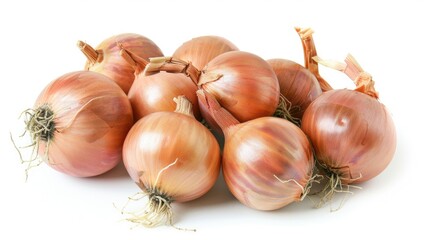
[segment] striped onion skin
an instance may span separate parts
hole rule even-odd
[[[316,77],[307,69],[295,62],[285,59],[270,59],[266,61],[271,65],[276,75],[279,82],[280,92],[290,103],[290,108],[289,113],[293,118],[301,120],[306,109],[312,101],[322,94],[322,91]]]
[[[231,51],[237,51],[238,49],[233,43],[226,39],[222,37],[210,35],[208,36],[202,36],[194,38],[184,43],[173,53],[173,57],[189,62],[191,62],[193,66],[200,70],[201,70],[214,58],[223,53]]]
[[[79,41],[78,45],[87,58],[84,69],[104,74],[114,80],[123,90],[127,94],[135,78],[135,70],[120,54],[121,49],[125,49],[142,58],[149,61],[149,58],[163,56],[163,54],[159,47],[150,39],[141,35],[133,33],[122,33],[108,38],[103,41],[94,49],[86,43]]]
[[[312,103],[307,109],[302,120],[302,129],[309,137],[314,147],[317,160],[331,172],[337,175],[341,180],[341,184],[360,183],[372,179],[383,171],[391,161],[394,155],[396,147],[396,130],[392,119],[386,107],[375,98],[363,93],[354,90],[340,89],[325,92]]]
[[[220,151],[219,146],[216,140],[209,130],[200,123],[193,117],[181,113],[173,112],[157,112],[148,115],[140,119],[132,128],[128,134],[123,147],[123,156],[125,165],[128,172],[131,177],[144,192],[150,194],[158,194],[169,201],[184,202],[198,198],[207,192],[214,184],[220,171]],[[159,174],[167,165],[172,165],[160,174]]]
[[[128,94],[133,110],[135,121],[153,112],[168,111],[173,112],[177,106],[172,99],[177,96],[181,95],[185,95],[188,100],[193,104],[193,114],[199,121],[201,118],[200,110],[198,106],[198,100],[196,95],[197,87],[189,78],[182,74],[177,74],[165,72],[160,72],[156,74],[147,76],[142,73],[137,75],[135,80]]]
[[[78,177],[89,177],[99,175],[113,169],[122,159],[122,146],[126,136],[133,123],[132,109],[127,97],[122,90],[107,77],[99,73],[84,71],[78,71],[65,74],[50,83],[40,94],[34,106],[36,112],[46,105],[54,114],[52,135],[47,141],[42,139],[38,144],[39,156],[46,157],[45,162],[54,169],[65,174]]]
[[[313,154],[308,140],[304,133],[296,126],[287,120],[273,117],[263,117],[243,123],[232,126],[224,130],[225,134],[225,144],[222,161],[222,167],[225,180],[228,187],[232,194],[242,203],[249,207],[260,210],[273,210],[281,208],[293,202],[301,199],[303,192],[312,175],[314,163]]]

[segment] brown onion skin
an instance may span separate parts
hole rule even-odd
[[[276,75],[279,82],[280,92],[290,102],[291,106],[290,114],[294,118],[301,119],[306,109],[310,104],[313,101],[322,94],[322,91],[318,81],[314,75],[310,71],[294,61],[283,59],[270,59],[266,61],[271,65]]]
[[[145,116],[153,112],[168,111],[172,112],[176,109],[176,105],[172,99],[177,96],[184,95],[193,104],[193,113],[196,119],[200,120],[201,116],[198,105],[198,100],[196,95],[197,87],[189,78],[182,74],[178,74],[163,72],[147,76],[143,74],[138,74],[128,94],[134,113],[134,120],[136,121]]]
[[[302,120],[302,129],[309,137],[314,147],[318,161],[327,167],[329,171],[338,174],[343,184],[358,183],[364,182],[373,178],[382,172],[388,165],[391,161],[394,155],[396,147],[396,130],[392,119],[385,106],[376,99],[360,92],[344,89],[339,90],[333,90],[325,92],[312,103],[307,109]]]
[[[128,93],[134,80],[135,76],[134,74],[135,70],[129,63],[127,63],[119,53],[122,48],[123,48],[148,61],[152,57],[156,57],[163,56],[163,54],[159,47],[151,40],[141,35],[133,33],[125,33],[110,37],[101,42],[96,48],[96,52],[101,52],[102,57],[96,61],[87,61],[84,69],[104,74],[112,79],[122,88],[125,93]]]
[[[55,117],[54,124],[56,130],[47,149],[45,141],[40,141],[39,156],[43,156],[48,149],[48,160],[45,161],[48,165],[56,170],[72,176],[83,177],[95,176],[104,173],[116,166],[122,159],[122,146],[126,136],[133,123],[132,108],[125,93],[109,78],[101,74],[87,71],[79,71],[66,74],[51,82],[41,93],[35,103],[35,109],[43,105],[47,104],[54,113]],[[84,105],[92,100],[89,105]]]
[[[209,62],[207,66],[203,69],[197,84],[203,89],[215,97],[219,103],[233,115],[238,121],[243,122],[261,117],[273,115],[277,107],[279,100],[279,84],[276,76],[270,65],[263,59],[258,56],[251,53],[240,51],[231,51],[220,55]],[[220,76],[216,81],[210,81],[214,76]],[[203,117],[209,114],[202,112]]]
[[[125,166],[130,176],[139,186],[145,192],[151,192],[151,189],[157,189],[157,191],[168,197],[171,201],[182,202],[190,201],[199,197],[206,193],[215,183],[220,171],[220,150],[215,138],[206,128],[192,117],[180,113],[172,112],[157,112],[148,115],[137,122],[129,132],[123,147],[123,153]],[[156,186],[154,186],[158,173],[164,168],[176,161],[174,160],[178,159],[177,163],[162,173]]]
[[[308,140],[304,133],[296,126],[287,120],[273,117],[263,117],[233,126],[226,129],[225,134],[225,146],[223,151],[222,166],[224,178],[229,189],[238,200],[249,207],[260,210],[274,210],[285,206],[294,201],[299,201],[303,193],[302,188],[293,182],[283,183],[278,180],[275,176],[284,181],[293,179],[303,187],[305,187],[311,177],[314,165],[313,154]]]
[[[184,43],[173,53],[173,57],[186,61],[191,62],[193,66],[200,70],[204,68],[212,59],[225,52],[234,51],[239,50],[236,46],[228,40],[222,37],[216,36],[200,36],[192,39]]]

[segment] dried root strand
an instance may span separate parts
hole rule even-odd
[[[348,196],[352,195],[354,193],[349,189],[353,188],[357,189],[361,189],[362,188],[354,185],[346,184],[342,184],[342,179],[340,175],[331,171],[329,174],[328,181],[325,186],[321,191],[319,194],[320,196],[320,200],[318,204],[317,203],[316,208],[319,208],[323,206],[327,203],[331,203],[336,193],[345,193],[344,197],[343,197],[339,206],[335,208],[331,208],[331,212],[337,211],[337,210],[341,209],[345,202]],[[360,178],[361,176],[360,174],[360,177],[351,180],[356,180]]]
[[[43,161],[49,161],[48,155],[50,143],[51,143],[55,130],[54,114],[49,105],[45,104],[35,109],[28,109],[23,112],[20,117],[24,116],[25,129],[24,133],[19,136],[20,138],[24,137],[28,132],[30,136],[30,144],[23,146],[17,146],[11,133],[10,136],[11,141],[18,153],[20,158],[21,164],[26,164],[25,174],[26,176],[26,182],[28,179],[28,174],[29,170],[40,165]],[[43,156],[39,157],[39,149],[41,140],[46,143],[46,147]],[[22,152],[22,150],[27,148],[31,148],[31,153],[29,159],[24,159]]]
[[[282,94],[280,94],[279,101],[279,103],[273,116],[285,119],[293,123],[299,127],[301,123],[300,119],[292,116],[292,114],[297,107],[292,105],[292,103]]]

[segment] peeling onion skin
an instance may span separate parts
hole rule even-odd
[[[293,179],[299,183],[302,187],[306,186],[312,174],[314,163],[312,151],[308,139],[298,127],[286,120],[272,117],[264,117],[234,126],[228,129],[225,135],[225,145],[223,153],[223,173],[227,186],[234,196],[242,203],[249,207],[260,210],[273,210],[281,208],[295,201],[299,201],[303,193],[302,188],[293,182],[285,183],[280,182],[275,176],[284,181]]]
[[[158,193],[172,201],[181,202],[185,202],[198,198],[210,190],[216,181],[220,171],[220,151],[219,146],[214,137],[207,128],[190,116],[181,113],[171,112],[157,112],[148,115],[137,122],[130,131],[125,141],[123,148],[123,153],[125,166],[129,174],[133,180],[144,192],[151,193],[156,188]],[[177,159],[177,163],[171,166],[160,174],[159,179],[155,187],[156,179],[160,171],[167,166],[173,163]]]
[[[134,68],[127,63],[119,54],[120,50],[123,48],[148,61],[152,57],[156,57],[163,56],[163,54],[159,47],[150,39],[138,34],[130,33],[125,33],[110,37],[101,42],[95,49],[99,54],[97,60],[88,60],[85,65],[84,69],[104,74],[112,79],[122,88],[125,93],[128,93],[135,78],[134,72],[135,72]]]
[[[333,90],[325,92],[312,103],[307,109],[302,120],[302,129],[309,137],[313,144],[317,159],[321,164],[326,166],[329,171],[339,175],[342,184],[355,184],[367,181],[380,174],[388,165],[391,161],[394,155],[396,147],[396,130],[392,119],[385,106],[376,99],[360,92],[344,89],[339,90]]]
[[[54,113],[54,125],[56,130],[47,149],[45,141],[40,141],[39,156],[44,156],[46,148],[48,151],[48,160],[44,160],[48,165],[56,170],[72,176],[83,177],[95,176],[106,172],[116,166],[122,159],[122,146],[126,136],[133,123],[132,108],[126,95],[112,80],[102,74],[86,71],[80,71],[65,74],[49,84],[41,93],[35,103],[35,109],[43,105],[47,104]]]
[[[290,113],[292,117],[301,120],[306,109],[310,104],[313,101],[322,94],[322,91],[318,81],[314,75],[307,69],[295,62],[284,59],[270,59],[266,61],[271,65],[276,75],[279,82],[280,92],[290,102],[291,106]]]
[[[199,110],[197,97],[195,93],[198,90],[197,87],[189,78],[182,74],[178,74],[163,72],[152,75],[146,76],[142,73],[137,75],[135,80],[128,94],[134,113],[134,120],[136,121],[149,114],[154,112],[167,111],[174,112],[176,105],[171,99],[180,95],[184,95],[193,104],[193,113],[196,119],[200,120],[201,118],[200,110]]]
[[[270,65],[263,59],[258,56],[251,53],[240,51],[232,51],[220,55],[212,60],[208,64],[203,70],[198,82],[200,87],[215,97],[222,107],[226,108],[238,121],[243,122],[261,117],[272,116],[276,110],[279,100],[279,84],[276,76]],[[217,80],[212,81],[213,76],[220,76]],[[209,114],[202,112],[204,116]]]
[[[191,62],[193,66],[200,70],[204,68],[212,59],[223,53],[231,51],[239,50],[233,43],[226,39],[222,37],[216,36],[200,36],[192,39],[184,43],[173,53],[173,57],[186,61]]]

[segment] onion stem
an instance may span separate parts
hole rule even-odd
[[[86,56],[88,60],[91,64],[95,64],[97,62],[101,62],[103,57],[103,56],[102,52],[96,50],[88,44],[82,41],[78,41],[77,44],[77,45],[85,56]]]
[[[198,69],[189,62],[178,59],[171,57],[158,57],[154,58],[150,58],[149,64],[145,67],[145,75],[149,75],[157,73],[161,71],[164,71],[172,73],[182,73],[188,75],[195,84],[199,84],[198,83],[201,73]]]
[[[176,104],[176,108],[174,112],[181,113],[189,116],[194,117],[192,107],[192,103],[183,95],[176,97],[173,99]]]
[[[298,27],[295,28],[295,29],[299,35],[304,49],[304,56],[305,66],[317,79],[323,92],[328,91],[333,89],[327,81],[321,76],[320,75],[318,68],[318,63],[312,58],[317,55],[317,53],[314,41],[312,36],[313,32],[314,31],[310,28],[304,28],[302,29]]]
[[[120,52],[119,53],[124,60],[128,62],[134,69],[135,71],[135,75],[141,74],[140,73],[144,70],[148,63],[149,62],[139,56],[127,50],[128,49],[121,48]]]

